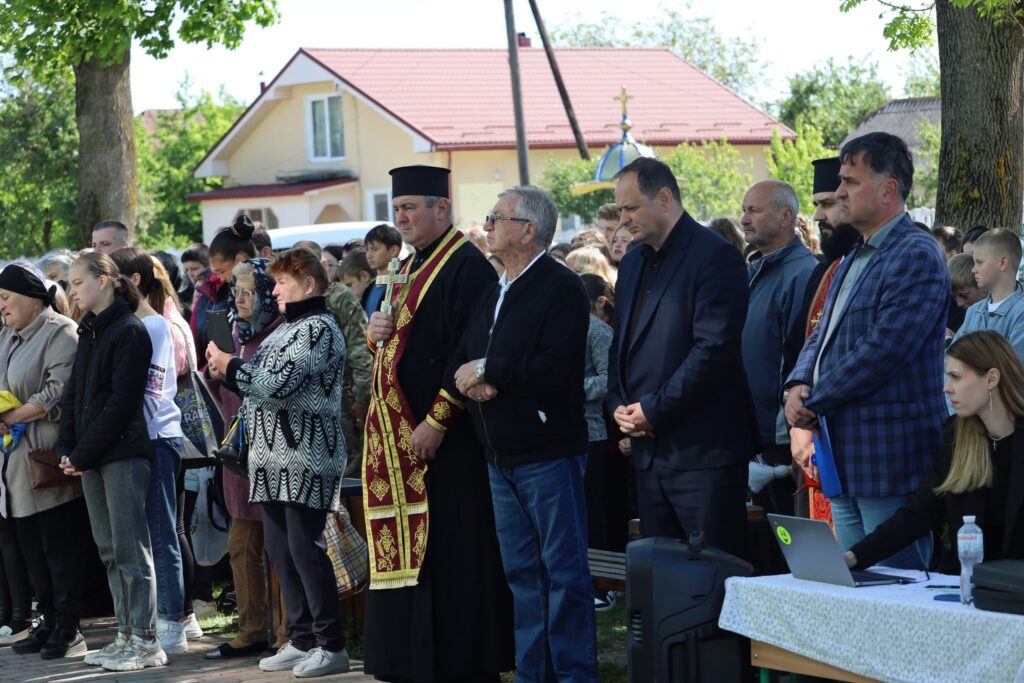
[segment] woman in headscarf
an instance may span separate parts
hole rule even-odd
[[[74,361],[78,337],[75,322],[55,311],[55,285],[48,289],[35,271],[11,264],[0,272],[0,311],[5,323],[0,333],[0,390],[4,399],[0,414],[0,429],[5,441],[4,475],[0,490],[4,524],[13,527],[42,618],[27,639],[14,646],[19,654],[39,653],[49,659],[84,653],[87,648],[78,627],[84,588],[83,558],[94,553],[80,481],[69,479],[61,486],[38,488],[29,453],[53,450],[57,440],[60,416],[60,400]],[[17,596],[21,611],[11,615],[13,632],[23,631],[31,614],[24,613],[32,594]],[[13,564],[17,558],[7,558],[7,547],[3,548],[5,564]]]
[[[267,649],[266,634],[267,615],[266,584],[263,565],[264,542],[261,508],[248,502],[249,480],[224,467],[223,486],[226,505],[233,521],[229,531],[229,553],[234,581],[239,617],[238,636],[206,654],[207,659],[232,658],[257,655]],[[275,280],[266,273],[267,259],[257,258],[240,262],[233,269],[228,314],[233,327],[236,356],[249,363],[262,341],[283,322],[273,292]],[[241,406],[243,399],[221,382],[216,382],[212,388],[215,398],[219,401],[226,423],[233,421]],[[275,648],[283,645],[289,638],[283,606],[274,605],[275,631],[278,641]]]

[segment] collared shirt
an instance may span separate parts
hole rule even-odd
[[[665,260],[668,249],[679,230],[677,224],[669,233],[659,250],[646,244],[641,247],[641,253],[643,260],[639,282],[634,301],[633,309],[631,313],[629,331],[632,336],[639,324],[641,314],[647,300],[652,291]]]
[[[499,296],[496,304],[492,322],[492,326],[496,321],[505,296],[510,287],[537,262],[540,258],[546,254],[546,251],[542,249],[517,276],[510,281],[508,279],[507,270],[502,275],[499,280]]]
[[[901,221],[905,212],[897,215],[885,224],[865,242],[856,247],[854,260],[844,278],[836,297],[829,319],[829,324],[821,343],[819,349],[823,351],[836,328],[839,319],[848,302],[849,297],[854,287],[874,255],[880,248],[895,225]],[[814,381],[817,381],[822,354],[820,350],[814,371]]]

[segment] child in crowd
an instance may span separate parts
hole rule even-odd
[[[958,332],[964,321],[967,308],[980,301],[986,296],[986,292],[978,287],[973,271],[974,265],[973,256],[966,254],[957,254],[947,262],[951,283],[951,291],[952,295],[947,315],[947,340],[951,340],[954,335]]]
[[[973,271],[978,288],[988,291],[988,296],[968,308],[963,324],[955,337],[954,342],[968,333],[981,330],[993,330],[1003,335],[1024,358],[1024,289],[1017,281],[1017,273],[1021,262],[1022,250],[1020,239],[1014,232],[1003,228],[994,228],[979,236],[974,244],[973,258],[974,264]]]
[[[362,249],[354,249],[338,265],[337,273],[340,281],[353,292],[360,301],[368,316],[375,310],[368,307],[368,297],[374,282],[375,274],[367,259],[366,251]]]
[[[366,258],[375,275],[386,275],[391,261],[399,256],[403,244],[401,233],[395,228],[386,224],[380,224],[369,231],[365,237],[366,253]],[[378,310],[386,289],[386,285],[372,284],[364,302],[364,307],[368,316]]]

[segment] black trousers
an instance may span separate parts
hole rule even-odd
[[[637,469],[637,494],[641,531],[643,537],[667,537],[688,540],[690,531],[704,531],[706,546],[714,547],[748,560],[746,544],[746,498],[748,465],[744,463],[718,468],[691,470],[672,470],[655,460],[647,469]]]
[[[264,543],[279,581],[286,608],[292,644],[299,649],[307,651],[316,645],[337,653],[345,647],[344,630],[340,612],[335,575],[322,538],[326,522],[325,513],[295,503],[263,503]]]
[[[30,578],[40,610],[49,621],[55,615],[68,624],[77,625],[83,610],[86,574],[83,570],[83,560],[90,556],[91,532],[84,496],[56,507],[15,521],[19,543],[23,551]]]
[[[18,540],[14,521],[0,516],[0,570],[0,625],[24,626],[31,621],[31,607],[33,591],[30,583],[23,553]]]
[[[785,478],[774,479],[770,482],[760,491],[753,495],[753,502],[764,508],[766,512],[791,516],[795,514],[796,479],[793,475]],[[793,465],[793,461],[790,444],[765,446],[762,456],[765,462],[770,465]]]

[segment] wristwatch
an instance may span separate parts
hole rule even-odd
[[[485,373],[485,367],[486,359],[481,359],[478,363],[475,370],[475,375],[478,380],[483,380]]]

